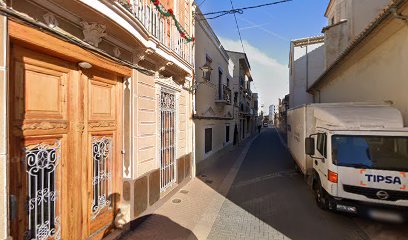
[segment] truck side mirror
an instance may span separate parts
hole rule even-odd
[[[314,138],[310,137],[306,138],[305,139],[305,153],[310,156],[316,155],[315,154],[315,142]]]

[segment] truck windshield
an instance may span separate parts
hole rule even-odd
[[[366,169],[375,169],[401,171],[408,171],[408,137],[373,136],[356,136],[334,135],[332,138],[332,149],[333,163],[339,166],[352,167]]]

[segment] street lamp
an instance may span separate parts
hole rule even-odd
[[[194,81],[193,86],[191,86],[190,91],[196,91],[199,85],[200,85],[210,80],[211,73],[213,69],[211,67],[208,63],[205,63],[202,67],[198,68],[203,71],[203,76],[202,78],[206,81]]]
[[[206,76],[211,75],[212,70],[213,70],[210,65],[206,62],[201,68],[200,66],[200,70],[204,71],[203,72],[203,78],[207,80],[208,80],[210,79]]]

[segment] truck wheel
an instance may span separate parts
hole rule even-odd
[[[329,201],[326,196],[325,190],[324,189],[321,185],[320,180],[315,181],[314,186],[313,186],[315,197],[316,203],[320,209],[325,210],[325,211],[329,209]]]

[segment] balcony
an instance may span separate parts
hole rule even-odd
[[[222,91],[220,91],[219,97],[220,98],[215,101],[218,104],[231,105],[232,93],[231,89],[227,86],[225,85],[221,85],[222,87]]]
[[[186,41],[183,37],[182,38],[175,25],[175,21],[170,17],[163,17],[150,0],[111,0],[120,9],[128,15],[130,19],[139,24],[143,30],[147,32],[150,38],[155,42],[166,51],[175,54],[179,58],[191,65],[193,65],[193,44]],[[189,32],[189,28],[185,30]]]
[[[245,102],[241,103],[240,108],[240,114],[246,116],[252,115],[251,114],[251,110],[252,110],[249,103],[244,101]]]

